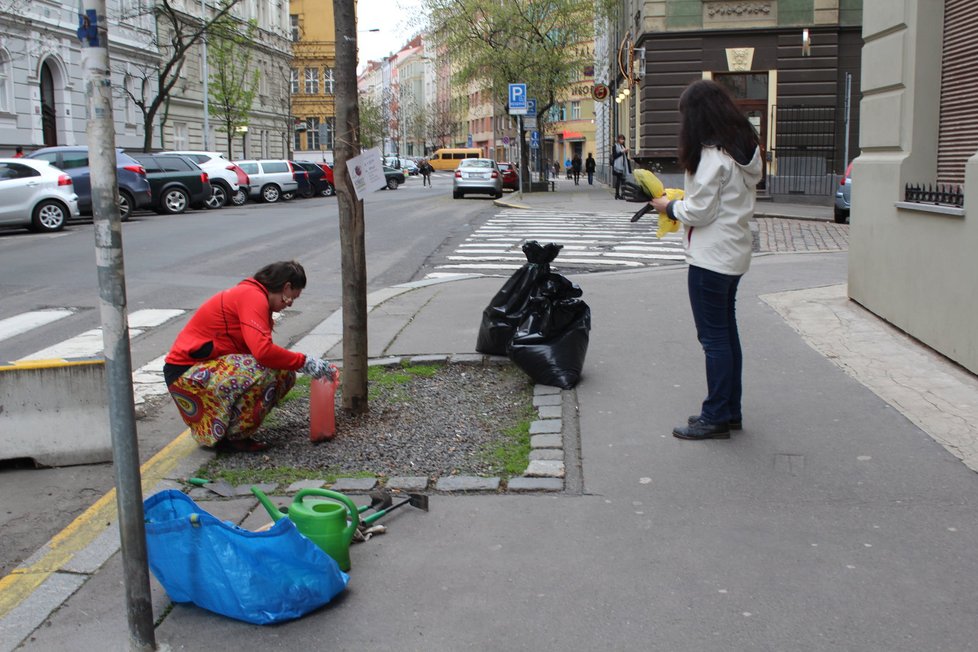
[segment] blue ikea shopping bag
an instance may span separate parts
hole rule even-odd
[[[188,602],[222,615],[256,624],[269,624],[297,618],[327,603],[347,586],[350,577],[340,570],[336,562],[311,541],[300,534],[288,518],[279,519],[268,531],[253,532],[220,520],[202,509],[186,495],[176,490],[164,490],[144,500],[146,538],[150,569],[174,602]]]

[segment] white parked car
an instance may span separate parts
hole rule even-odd
[[[298,188],[291,162],[287,160],[245,160],[235,162],[248,176],[251,180],[250,197],[257,200],[273,203],[286,196],[293,197]]]
[[[163,154],[179,154],[189,158],[208,174],[213,190],[213,196],[206,203],[207,208],[221,208],[239,191],[239,175],[235,168],[235,164],[228,159],[221,152],[193,151],[167,151]]]
[[[21,225],[38,232],[52,232],[61,230],[67,220],[79,216],[78,197],[74,190],[72,178],[66,173],[45,160],[21,158],[1,158],[0,163],[0,225]]]

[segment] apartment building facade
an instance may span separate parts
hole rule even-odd
[[[625,0],[621,19],[613,28],[610,91],[616,101],[612,109],[610,132],[625,133],[630,148],[639,161],[664,170],[676,170],[677,99],[686,85],[695,79],[710,78],[726,86],[760,134],[767,160],[765,188],[770,194],[830,203],[838,176],[858,150],[859,100],[862,0]]]
[[[335,25],[333,17],[333,4],[331,0],[290,0],[290,32],[293,50],[293,60],[290,72],[290,113],[293,118],[294,135],[292,147],[296,159],[332,162],[335,130],[335,66],[336,58]]]
[[[87,109],[80,59],[78,6],[48,2],[16,2],[9,5],[0,26],[0,147],[23,146],[27,149],[53,145],[86,145]],[[167,62],[171,24],[157,18],[156,5],[138,0],[106,0],[116,142],[119,147],[143,150],[146,133],[146,120],[132,98],[152,99],[157,93],[157,70]],[[247,128],[233,135],[231,156],[285,156],[292,138],[287,113],[291,52],[288,25],[288,5],[243,0],[231,12],[241,26],[253,20],[256,33],[249,47],[251,66],[259,71],[257,92],[249,116]],[[210,80],[206,60],[206,45],[202,40],[187,51],[172,91],[151,122],[150,149],[226,149],[227,139],[218,122],[209,115],[205,120],[204,99]],[[170,4],[181,22],[192,30],[204,15],[213,17],[216,5],[212,0],[172,0]]]

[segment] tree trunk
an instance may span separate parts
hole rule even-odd
[[[336,50],[336,83],[335,94],[336,116],[336,134],[334,150],[334,173],[338,204],[341,248],[343,340],[342,408],[351,414],[362,414],[368,412],[367,379],[368,338],[367,323],[365,237],[363,202],[358,199],[346,165],[348,160],[360,154],[359,135],[359,114],[356,71],[356,25],[355,0],[333,0]]]

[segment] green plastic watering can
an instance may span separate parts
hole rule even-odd
[[[285,512],[279,510],[261,490],[252,485],[251,490],[275,522],[288,516],[300,533],[312,541],[337,562],[341,570],[349,572],[351,565],[349,551],[349,546],[360,521],[358,508],[350,498],[338,492],[324,489],[309,488],[300,490],[295,496],[292,503]]]

